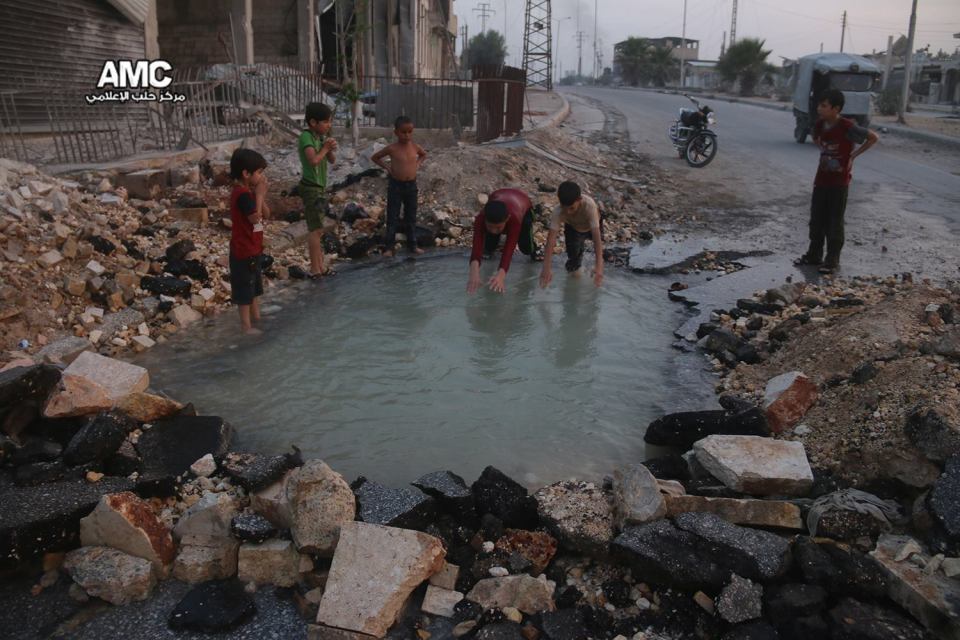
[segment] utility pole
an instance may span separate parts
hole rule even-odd
[[[908,39],[904,64],[904,71],[903,84],[899,110],[898,111],[898,123],[902,124],[906,124],[904,116],[908,106],[910,78],[911,76],[911,64],[914,51],[914,44],[917,14],[917,0],[913,0],[910,20],[909,25]]]
[[[736,39],[737,13],[737,0],[733,0],[732,9],[732,13],[730,35],[730,44],[731,48],[735,43]]]
[[[562,23],[567,20],[572,20],[572,16],[567,16],[556,20],[557,34],[556,42],[559,43],[562,41],[560,36],[561,32]],[[556,69],[557,67],[556,78],[556,83],[560,83],[562,79],[562,60],[558,54]]]
[[[506,43],[507,37],[508,22],[507,7],[507,0],[504,0],[504,28],[503,35]]]
[[[524,36],[523,43],[523,67],[526,77],[526,83],[527,87],[540,86],[550,91],[553,87],[552,28],[551,5],[550,0],[526,0]]]
[[[687,0],[684,0],[683,5],[682,30],[681,43],[680,63],[681,67],[680,72],[680,88],[683,89],[685,82],[685,66],[686,44],[686,27],[687,5]]]
[[[847,12],[848,11],[844,10],[842,16],[842,27],[840,47],[841,54],[844,50],[845,33],[847,24]]]
[[[593,42],[593,56],[592,77],[595,81],[597,77],[597,59],[598,51],[597,47],[598,19],[598,8],[599,0],[595,0],[594,19]]]
[[[578,31],[576,37],[577,41],[578,53],[578,62],[577,73],[578,77],[582,77],[582,48],[583,42],[586,36],[583,31]]]
[[[892,72],[893,62],[893,45],[894,39],[891,34],[888,38],[888,42],[886,56],[885,72],[883,77],[881,89],[884,92],[887,88],[889,78]]]
[[[721,47],[720,57],[723,57],[725,53],[726,47],[726,37],[727,33],[725,30],[723,33],[723,37]]]
[[[481,16],[481,33],[486,33],[486,21],[488,17],[495,15],[496,11],[492,9],[489,2],[481,2],[472,11]]]

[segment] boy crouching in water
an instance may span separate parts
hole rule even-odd
[[[398,220],[403,207],[403,228],[408,249],[412,254],[419,255],[425,252],[417,246],[416,235],[416,217],[418,202],[417,172],[427,155],[425,150],[413,141],[414,124],[408,116],[399,116],[395,122],[396,142],[385,147],[370,157],[372,161],[387,171],[388,175],[387,219],[382,254],[386,256],[393,256]],[[384,158],[389,158],[390,162],[386,163]]]
[[[264,174],[267,163],[263,156],[254,150],[241,148],[233,152],[230,163],[230,174],[235,184],[230,199],[230,209],[232,222],[229,261],[232,302],[238,306],[242,332],[248,335],[257,335],[263,332],[251,325],[260,321],[258,298],[263,294],[262,269],[263,239],[263,219],[271,213],[265,201],[267,190],[267,180]]]
[[[541,288],[548,286],[552,280],[552,267],[551,258],[562,224],[568,258],[565,265],[566,271],[571,273],[575,272],[581,267],[586,240],[592,239],[595,257],[594,284],[601,287],[604,277],[603,248],[601,217],[597,203],[589,196],[582,193],[579,185],[571,181],[566,181],[558,186],[559,206],[554,210],[546,243],[545,257],[540,279]]]

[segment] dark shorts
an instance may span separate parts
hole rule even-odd
[[[329,207],[326,197],[325,189],[300,183],[298,189],[304,205],[304,215],[309,232],[320,230],[329,231],[328,226],[335,223],[335,219],[327,222],[327,218]]]
[[[234,304],[241,305],[250,305],[255,297],[260,297],[263,293],[262,266],[262,254],[251,258],[239,259],[230,256],[229,260],[231,291],[231,299]]]

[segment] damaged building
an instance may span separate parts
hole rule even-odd
[[[362,76],[446,78],[457,72],[454,50],[457,19],[453,12],[453,0],[286,0],[282,2],[262,0],[156,0],[160,54],[176,66],[198,66],[238,61],[242,64],[265,62],[292,64],[323,72],[328,77],[338,77],[339,34],[345,33],[349,36],[343,45],[349,57],[359,52],[358,69]]]
[[[458,25],[452,0],[189,0],[32,0],[28,3],[13,0],[0,0],[0,58],[6,72],[0,76],[0,91],[35,89],[54,81],[61,85],[91,86],[106,60],[163,58],[177,67],[195,67],[234,62],[247,65],[263,62],[296,65],[312,73],[321,72],[328,77],[338,77],[338,34],[348,33],[347,52],[359,51],[358,68],[362,76],[391,77],[451,78],[456,74],[455,37]],[[57,34],[55,38],[36,38],[37,34]]]
[[[457,21],[452,0],[73,0],[0,1],[0,58],[6,72],[0,75],[0,155],[31,161],[82,162],[124,157],[146,150],[167,150],[261,134],[272,127],[297,127],[285,114],[298,115],[308,102],[322,101],[334,107],[337,124],[350,124],[355,117],[361,126],[389,126],[398,113],[415,117],[420,127],[471,129],[476,121],[474,81],[462,78],[455,53]],[[142,103],[114,97],[97,104],[98,79],[106,62],[161,60],[168,62],[178,104]],[[28,135],[50,135],[46,147]],[[55,40],[35,38],[38,33],[58,34]],[[364,104],[356,113],[351,99]]]

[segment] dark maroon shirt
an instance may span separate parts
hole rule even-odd
[[[813,131],[814,140],[818,143],[821,151],[819,166],[815,179],[815,187],[844,187],[850,184],[852,177],[850,156],[854,149],[856,144],[861,144],[867,140],[867,130],[859,126],[852,120],[848,118],[841,118],[832,127],[826,128],[824,120],[818,120]]]
[[[256,199],[250,190],[244,186],[236,185],[231,195],[231,230],[230,253],[233,258],[241,260],[263,254],[263,231],[254,231],[254,223],[250,221],[249,216],[256,212]]]
[[[498,201],[504,203],[508,212],[508,217],[504,231],[507,237],[499,267],[507,273],[519,238],[522,222],[526,212],[532,208],[532,202],[525,192],[518,189],[507,188],[494,191],[489,197],[489,201]],[[470,261],[482,262],[485,239],[487,231],[485,215],[482,210],[475,218],[472,250]]]

